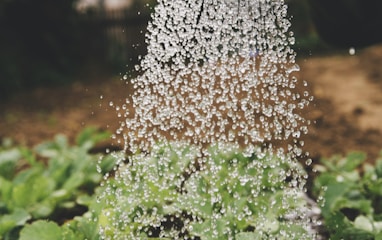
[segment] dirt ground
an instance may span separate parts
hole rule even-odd
[[[315,56],[298,59],[301,70],[299,78],[308,82],[315,99],[306,111],[307,116],[313,121],[308,135],[304,136],[305,148],[314,160],[336,154],[345,154],[350,151],[359,150],[366,152],[371,162],[375,160],[382,148],[382,44],[361,50],[357,50],[354,56],[346,52],[323,56]],[[7,101],[0,103],[0,138],[10,138],[21,144],[32,146],[42,141],[52,139],[58,132],[68,135],[72,141],[77,133],[87,126],[94,126],[114,132],[122,119],[117,117],[113,108],[108,105],[111,100],[116,104],[121,103],[132,90],[118,77],[97,77],[91,84],[75,83],[69,86],[57,88],[44,88],[17,94]]]

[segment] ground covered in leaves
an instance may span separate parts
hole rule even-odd
[[[315,160],[335,154],[344,154],[350,151],[359,150],[366,152],[370,161],[376,158],[382,148],[382,44],[364,49],[357,49],[354,56],[345,51],[320,56],[316,55],[298,58],[301,70],[299,74],[299,80],[306,80],[315,99],[305,112],[308,119],[313,119],[309,134],[303,137],[305,150],[309,152],[311,157]],[[121,76],[112,77],[98,76],[84,83],[79,82],[64,87],[44,88],[18,93],[6,101],[0,102],[0,139],[11,138],[17,143],[30,146],[51,138],[58,133],[65,133],[71,140],[86,126],[94,126],[114,132],[122,118],[118,118],[113,107],[108,103],[120,104],[132,90],[131,85],[125,84]],[[104,142],[106,148],[111,146],[118,147],[118,142]]]

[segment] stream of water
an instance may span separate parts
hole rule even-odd
[[[261,193],[266,187],[261,176],[271,177],[274,185],[287,182],[287,186],[280,188],[286,191],[283,204],[285,221],[308,229],[309,217],[304,214],[305,209],[295,209],[286,201],[294,195],[297,202],[304,187],[306,175],[298,166],[297,159],[305,154],[300,136],[307,133],[309,122],[300,115],[312,99],[306,88],[306,83],[299,81],[294,73],[300,69],[295,60],[296,55],[292,47],[295,41],[287,15],[287,5],[282,1],[264,0],[159,0],[148,26],[147,42],[149,51],[136,69],[141,74],[131,81],[134,93],[126,99],[125,105],[116,107],[119,115],[125,118],[117,132],[124,140],[126,150],[136,154],[126,162],[122,157],[115,178],[119,184],[107,194],[114,194],[117,200],[110,203],[117,210],[112,219],[118,229],[126,229],[119,234],[127,239],[145,239],[141,232],[146,232],[147,236],[166,237],[170,239],[251,239],[254,237],[238,238],[241,232],[257,232],[260,239],[272,238],[270,234],[278,231],[278,239],[312,239],[311,231],[297,237],[273,222],[267,211],[254,213],[255,210],[225,203],[224,196],[233,196],[233,202],[245,201],[242,206],[261,205],[266,193]],[[229,183],[221,179],[224,162],[215,159],[233,154],[225,178],[238,180],[242,186],[249,186],[251,192],[244,197],[232,189],[225,187]],[[229,225],[227,218],[232,215],[238,219],[256,215],[251,227],[241,228],[239,224]],[[202,206],[207,203],[218,207],[205,216],[193,205]],[[208,200],[198,200],[198,187],[204,180],[210,188],[202,190]],[[244,159],[256,156],[258,160],[244,165],[240,165],[240,153]],[[178,195],[160,199],[163,193],[175,188]],[[264,205],[264,209],[272,208],[273,204],[270,198],[269,203]],[[288,170],[280,171],[278,167],[288,165]],[[128,105],[133,105],[133,111],[129,111]],[[105,239],[108,229],[103,229]],[[238,170],[239,166],[243,166],[245,171]],[[121,203],[127,201],[130,208]],[[192,192],[194,198],[187,198]],[[169,227],[170,218],[174,223]]]

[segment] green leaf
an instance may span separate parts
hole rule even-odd
[[[54,202],[47,200],[48,201],[38,202],[28,207],[28,209],[33,216],[34,218],[39,219],[47,217],[53,213],[55,207],[55,203]]]
[[[362,213],[368,215],[373,213],[372,203],[371,200],[365,199],[356,200],[352,200],[348,198],[344,197],[340,198],[338,198],[338,201],[334,202],[336,203],[332,205],[332,209],[333,211],[337,211],[344,208],[355,209],[359,210]]]
[[[364,230],[356,228],[352,227],[354,228],[347,228],[342,230],[340,235],[337,234],[338,237],[341,237],[339,238],[334,238],[334,237],[331,239],[342,239],[361,240],[375,240],[374,234]]]
[[[11,177],[13,177],[16,166],[17,161],[21,158],[21,153],[19,149],[15,148],[13,149],[12,149],[0,152],[0,176],[2,176],[7,179],[11,179]]]
[[[100,161],[99,166],[101,169],[103,174],[104,174],[111,171],[116,164],[116,163],[118,159],[122,159],[124,158],[124,154],[125,153],[121,152],[116,156],[112,155],[114,154],[109,154],[102,158],[102,161]]]
[[[347,183],[341,182],[342,183],[334,182],[327,186],[327,190],[324,193],[324,205],[322,209],[322,214],[324,217],[328,217],[336,206],[337,202],[345,198],[341,197],[348,191],[351,186]]]
[[[375,218],[373,223],[374,231],[374,232],[378,233],[382,233],[382,221],[375,221]]]
[[[68,191],[64,189],[60,189],[55,191],[50,195],[50,197],[51,199],[57,202],[61,202],[66,200],[70,197],[71,193]]]
[[[34,148],[34,151],[41,156],[47,158],[53,158],[59,156],[59,152],[55,143],[51,142],[45,142],[38,145]]]
[[[92,174],[90,170],[89,172],[90,173],[86,175],[86,178],[84,182],[85,183],[88,185],[92,183],[98,184],[99,183],[100,183],[103,178],[103,175],[99,174],[99,173],[94,171]]]
[[[353,152],[348,154],[345,161],[344,162],[342,167],[344,171],[350,171],[354,170],[362,164],[366,159],[366,154],[362,152]]]
[[[236,234],[236,240],[259,240],[263,239],[261,235],[261,234],[254,232],[243,232]]]
[[[76,203],[80,205],[89,206],[91,205],[94,199],[94,197],[92,196],[88,196],[90,195],[82,194],[84,195],[79,195],[76,200]]]
[[[375,170],[378,177],[378,178],[382,178],[382,159],[378,159],[376,162],[376,165]],[[382,151],[381,154],[382,156]]]
[[[31,166],[32,167],[40,165],[42,165],[38,162],[37,162],[36,158],[33,152],[29,149],[25,148],[21,148],[22,157],[28,162]]]
[[[77,204],[73,201],[65,201],[67,202],[63,202],[59,204],[59,207],[64,208],[71,209],[69,208],[74,208],[76,205]]]
[[[382,232],[380,232],[375,235],[375,240],[382,240]]]
[[[354,226],[359,229],[364,230],[370,232],[374,231],[373,230],[373,224],[371,220],[365,216],[363,215],[361,215],[356,218],[354,222]]]
[[[87,127],[89,128],[85,128],[81,133],[80,132],[76,139],[76,144],[87,149],[89,149],[99,142],[107,139],[110,137],[110,133],[106,132],[100,132],[97,128],[91,127]]]
[[[31,168],[19,172],[13,180],[13,184],[22,184],[30,181],[34,181],[32,179],[37,177],[43,175],[44,169],[44,167],[42,165],[34,166]]]
[[[190,231],[193,235],[200,237],[202,239],[211,239],[211,231],[210,227],[212,226],[211,220],[209,219],[207,219],[202,222],[203,223],[196,222],[192,222],[190,228],[191,228]]]
[[[269,213],[270,214],[267,214],[265,219],[264,220],[264,226],[263,228],[265,232],[274,233],[275,233],[279,230],[280,226],[280,222],[277,220],[277,216],[273,214]]]
[[[7,214],[0,217],[0,237],[13,228],[17,226],[21,226],[25,224],[27,221],[31,219],[31,216],[26,210],[22,209],[15,209],[11,214]]]
[[[72,191],[83,184],[84,182],[85,177],[84,173],[80,172],[76,172],[69,176],[69,177],[65,183],[64,182],[63,189],[64,189],[68,191]]]
[[[99,233],[98,222],[85,217],[76,217],[74,221],[73,221],[67,226],[74,230],[76,234],[81,233],[84,237],[81,239],[95,240],[99,240],[100,238]]]
[[[13,187],[12,182],[9,181],[0,176],[0,200],[8,204],[12,201],[12,189]]]
[[[340,212],[332,212],[330,215],[325,217],[325,226],[328,228],[329,232],[335,236],[337,235],[338,236],[337,238],[333,237],[333,239],[342,239],[341,236],[343,235],[343,231],[346,229],[353,227],[351,223],[346,217],[345,215]]]
[[[333,156],[329,159],[324,159],[326,158],[321,159],[320,162],[323,166],[323,168],[326,168],[326,172],[334,172],[338,171],[338,167],[337,165],[338,163],[341,159],[341,157],[337,155],[336,155],[334,156]]]
[[[24,183],[18,184],[13,187],[12,193],[12,197],[14,206],[24,208],[28,208],[42,201],[50,196],[54,190],[55,186],[55,183],[53,179],[48,178],[44,176],[39,176],[33,175],[29,178],[26,178]]]
[[[62,134],[58,134],[57,136],[56,134],[54,141],[56,144],[58,148],[59,149],[63,150],[68,148],[68,140],[66,136]]]
[[[0,152],[0,166],[4,163],[11,161],[14,162],[18,161],[21,157],[21,153],[19,149],[15,148],[9,150],[7,150]]]
[[[67,227],[62,227],[63,240],[76,240],[85,239],[92,240],[87,238],[77,229],[73,230]]]
[[[12,192],[12,197],[14,206],[22,208],[26,208],[28,205],[33,204],[34,204],[36,200],[34,197],[30,197],[33,195],[33,190],[29,185],[25,184],[19,184],[15,186],[14,185]]]
[[[40,220],[35,222],[30,225],[25,226],[21,231],[20,234],[20,239],[18,240],[62,240],[63,238],[63,233],[62,229],[55,223]]]
[[[71,159],[69,159],[61,157],[54,157],[49,160],[48,165],[48,169],[44,172],[56,181],[57,187],[62,187],[62,186],[68,177],[70,173],[71,161],[72,163]]]

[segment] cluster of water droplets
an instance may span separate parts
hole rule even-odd
[[[298,80],[290,75],[299,68],[295,61],[295,52],[289,47],[294,41],[293,33],[289,32],[290,22],[286,19],[287,7],[280,1],[235,1],[231,0],[217,1],[206,0],[204,1],[160,1],[148,29],[148,54],[144,58],[139,69],[143,74],[132,81],[135,91],[131,100],[127,100],[127,104],[133,104],[134,112],[125,113],[126,121],[122,124],[122,128],[127,127],[125,138],[128,148],[134,152],[139,149],[147,151],[154,144],[163,138],[174,140],[183,140],[195,144],[201,144],[219,142],[241,142],[248,148],[265,141],[286,139],[298,136],[306,131],[304,120],[295,109],[303,109],[308,102],[307,98],[293,91]]]
[[[294,43],[293,33],[289,32],[290,23],[287,17],[287,7],[283,1],[259,0],[159,0],[149,24],[147,38],[148,52],[137,69],[141,74],[131,81],[134,91],[123,106],[116,106],[119,115],[124,119],[116,132],[124,138],[125,149],[136,154],[127,161],[120,161],[115,178],[117,185],[109,189],[115,197],[110,203],[114,207],[111,219],[116,222],[113,230],[126,229],[119,234],[129,235],[125,239],[142,239],[138,232],[159,231],[158,236],[177,238],[183,238],[202,222],[210,226],[191,239],[218,239],[218,229],[229,212],[237,217],[257,215],[255,229],[241,229],[241,231],[258,231],[267,235],[274,230],[272,223],[265,222],[269,217],[266,210],[273,207],[264,205],[264,214],[253,213],[250,206],[263,196],[265,169],[276,169],[285,163],[289,169],[274,174],[273,180],[275,185],[288,181],[289,196],[300,193],[303,188],[305,175],[296,166],[296,158],[302,154],[300,136],[307,133],[308,122],[301,116],[301,112],[312,100],[308,92],[296,86],[300,84],[292,72],[300,70],[295,61],[295,53],[291,47]],[[238,170],[234,161],[240,161],[239,157],[232,157],[229,163],[213,161],[220,152],[224,154],[242,152],[244,157],[256,156],[258,160],[244,166],[244,171]],[[192,206],[201,206],[203,195],[212,206],[220,205],[207,216]],[[223,202],[225,193],[244,203],[240,207]],[[235,192],[239,185],[250,187],[249,195],[242,196],[240,192]],[[233,239],[240,231],[227,227],[226,238]],[[156,199],[155,194],[172,190],[178,194]],[[181,223],[169,230],[165,226],[169,218]],[[306,221],[301,211],[292,210],[301,222]],[[285,201],[285,215],[291,215],[291,205]],[[230,165],[228,175],[222,173],[223,165]],[[170,146],[171,150],[163,150],[158,143]],[[220,178],[224,176],[234,182],[232,186],[225,180]],[[200,184],[205,184],[207,189],[199,190]],[[103,233],[106,239],[109,229],[105,228]],[[285,233],[283,237],[290,239],[294,237]],[[191,153],[184,155],[185,148]],[[188,216],[183,210],[188,209]]]

